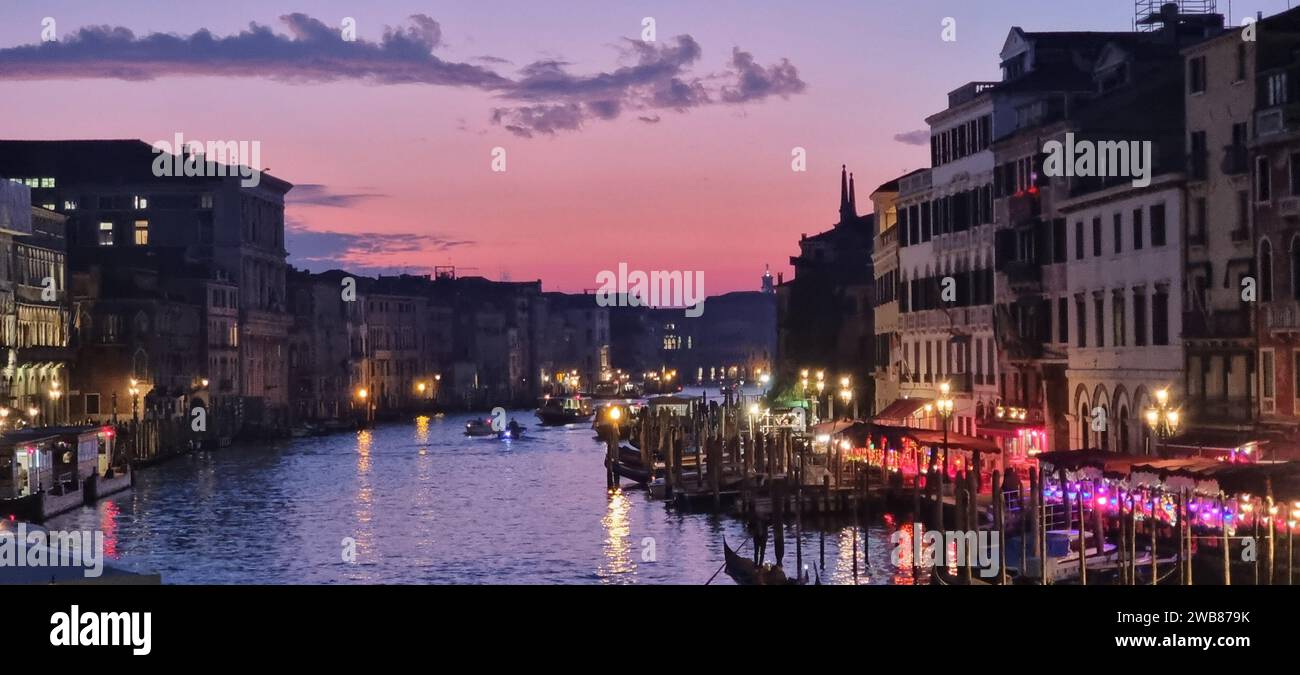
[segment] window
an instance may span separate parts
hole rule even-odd
[[[1150,209],[1151,219],[1151,244],[1153,247],[1160,246],[1164,246],[1166,242],[1166,207],[1164,203],[1152,205]]]
[[[148,245],[149,241],[149,222],[146,220],[138,220],[134,222],[134,241],[135,245],[140,246]]]
[[[1274,352],[1271,350],[1261,350],[1260,359],[1261,366],[1260,370],[1261,390],[1261,398],[1271,400],[1275,398],[1274,381]]]
[[[1271,201],[1271,176],[1269,164],[1267,156],[1259,156],[1256,161],[1256,199],[1257,203],[1267,203]]]
[[[1270,107],[1285,104],[1288,98],[1287,85],[1287,76],[1285,72],[1269,75],[1266,82],[1266,106]]]
[[[39,187],[44,188],[54,188],[56,185],[55,179],[52,177],[44,177],[39,179]]]
[[[1137,346],[1145,346],[1147,343],[1147,329],[1146,300],[1145,289],[1135,288],[1134,291],[1133,315],[1134,321],[1135,339],[1134,344]]]
[[[1100,217],[1094,217],[1092,224],[1092,228],[1093,244],[1092,248],[1094,257],[1100,257],[1102,254],[1102,221]]]
[[[1058,299],[1058,342],[1062,344],[1068,344],[1069,340],[1068,325],[1068,300],[1063,297]]]
[[[1081,260],[1084,258],[1084,225],[1082,221],[1077,221],[1075,229],[1075,260]]]
[[[113,237],[113,223],[109,222],[99,222],[98,242],[100,246],[111,246],[114,244]]]
[[[1248,59],[1247,58],[1247,45],[1243,42],[1238,44],[1236,58],[1236,74],[1235,81],[1240,82],[1246,80]]]
[[[1114,253],[1119,255],[1122,251],[1122,214],[1116,213],[1113,217],[1113,239]]]
[[[1289,184],[1291,196],[1300,196],[1300,171],[1296,171],[1300,166],[1300,153],[1291,153],[1289,157]]]
[[[1205,242],[1208,214],[1207,200],[1204,198],[1196,198],[1194,205],[1194,215],[1190,224],[1190,230],[1189,237],[1192,244],[1204,244]]]
[[[1077,325],[1077,330],[1076,335],[1078,348],[1087,348],[1087,311],[1086,304],[1082,296],[1076,296],[1075,305]]]
[[[1104,347],[1104,337],[1105,333],[1104,318],[1104,296],[1099,293],[1094,295],[1094,304],[1096,324],[1095,327],[1095,334],[1096,342],[1095,346],[1099,348]]]
[[[71,211],[76,210],[78,205],[76,200],[65,200],[63,207],[65,211]]]
[[[1133,210],[1133,247],[1135,251],[1143,249],[1143,212],[1141,208]]]
[[[1260,259],[1259,263],[1260,277],[1260,297],[1263,302],[1271,302],[1273,299],[1273,276],[1272,265],[1271,244],[1266,240],[1260,244]]]
[[[1188,63],[1189,67],[1188,75],[1189,93],[1194,94],[1202,93],[1206,91],[1206,57],[1202,56],[1190,59]]]
[[[1157,289],[1152,298],[1152,345],[1169,345],[1168,294],[1167,290]]]
[[[100,395],[96,393],[94,394],[85,394],[85,413],[89,415],[96,415],[100,414]]]
[[[204,193],[200,195],[200,208],[205,209],[209,209],[213,208],[213,195],[210,193]]]
[[[1300,237],[1293,237],[1291,244],[1290,251],[1292,298],[1300,301]]]
[[[1238,193],[1237,228],[1233,233],[1235,240],[1244,239],[1249,228],[1249,220],[1250,212],[1249,195],[1248,191],[1243,190]]]
[[[142,210],[148,208],[148,198],[144,196],[136,195],[133,198],[133,208],[137,210]]]
[[[1126,314],[1125,299],[1123,290],[1117,290],[1113,292],[1112,300],[1113,346],[1121,347],[1126,345]]]
[[[1189,139],[1189,171],[1194,179],[1206,179],[1208,172],[1208,152],[1207,133],[1202,130],[1190,132]]]
[[[1063,219],[1055,219],[1052,225],[1053,263],[1062,263],[1067,261],[1067,236],[1066,221]]]

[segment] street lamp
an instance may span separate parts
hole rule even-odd
[[[944,515],[943,509],[944,483],[949,465],[948,428],[950,418],[954,410],[954,402],[950,395],[950,386],[948,382],[940,383],[940,396],[935,403],[935,407],[940,417],[943,435],[943,462],[939,469],[937,502],[936,513],[940,531],[942,531]]]
[[[138,422],[138,403],[139,383],[137,379],[133,378],[129,379],[130,385],[128,390],[132,398],[132,411],[133,421]]]
[[[1152,433],[1161,439],[1169,438],[1176,433],[1180,420],[1179,411],[1171,407],[1167,388],[1163,388],[1155,392],[1156,407],[1146,409],[1145,414],[1145,419]],[[1149,434],[1146,439],[1146,454],[1152,455],[1150,444],[1151,438]]]
[[[825,386],[825,382],[821,377],[822,373],[820,371],[818,374],[818,380],[816,383],[817,397],[816,402],[819,407],[820,402]],[[833,410],[828,412],[833,415]],[[816,405],[814,411],[816,414]]]

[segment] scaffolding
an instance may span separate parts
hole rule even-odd
[[[1135,0],[1134,23],[1134,31],[1147,32],[1158,30],[1163,26],[1158,19],[1162,13],[1163,5],[1177,5],[1178,13],[1184,15],[1201,15],[1217,13],[1217,0]]]

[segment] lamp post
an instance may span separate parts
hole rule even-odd
[[[817,396],[817,400],[816,398],[817,405],[814,410],[816,411],[820,404],[820,400],[826,384],[822,378],[822,374],[819,370],[818,375],[818,381],[816,382]],[[833,415],[833,410],[828,412],[829,415]]]
[[[356,396],[364,407],[363,419],[366,424],[369,424],[370,420],[370,411],[369,394],[368,389],[364,387],[359,387],[356,392]]]
[[[50,424],[55,424],[58,422],[59,402],[62,395],[60,384],[57,380],[53,380],[50,386],[49,397],[51,401],[51,407],[52,411]]]
[[[132,399],[132,414],[133,422],[138,422],[138,392],[139,394],[138,380],[133,378],[129,380],[130,384],[128,391]]]
[[[1170,438],[1177,430],[1180,420],[1180,413],[1170,405],[1168,388],[1162,388],[1156,392],[1156,407],[1146,409],[1145,418],[1151,433],[1162,439]],[[1146,455],[1152,455],[1151,437],[1149,433],[1146,439]]]
[[[939,475],[938,482],[938,491],[936,511],[936,519],[942,532],[944,526],[943,497],[944,484],[949,465],[948,430],[949,421],[954,409],[954,401],[949,395],[951,386],[945,382],[940,384],[940,397],[935,401],[935,406],[940,418],[943,436],[943,461],[937,467]]]

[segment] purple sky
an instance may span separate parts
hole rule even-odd
[[[0,35],[0,138],[58,138],[223,139],[260,141],[262,166],[298,185],[288,209],[290,262],[313,269],[428,272],[434,265],[456,265],[463,273],[518,280],[542,278],[548,291],[593,289],[597,272],[625,262],[633,269],[704,270],[707,294],[756,288],[765,262],[784,272],[800,234],[824,230],[837,216],[839,166],[846,162],[857,175],[859,210],[867,211],[872,187],[928,161],[925,147],[896,141],[944,105],[946,92],[970,80],[998,79],[997,53],[1012,24],[1031,30],[1125,30],[1131,24],[1132,0],[1061,1],[953,0],[791,3],[786,1],[638,2],[311,2],[309,8],[270,1],[203,3],[118,1],[6,3]],[[1285,0],[1233,3],[1234,24],[1246,13],[1283,11]],[[44,16],[54,18],[60,43],[38,48]],[[356,19],[357,43],[342,43],[335,32],[346,16]],[[808,172],[790,171],[791,149],[807,149]],[[654,45],[639,42],[643,16],[656,19]],[[957,19],[957,42],[940,41],[941,20]],[[506,149],[506,172],[490,170],[494,147]]]

